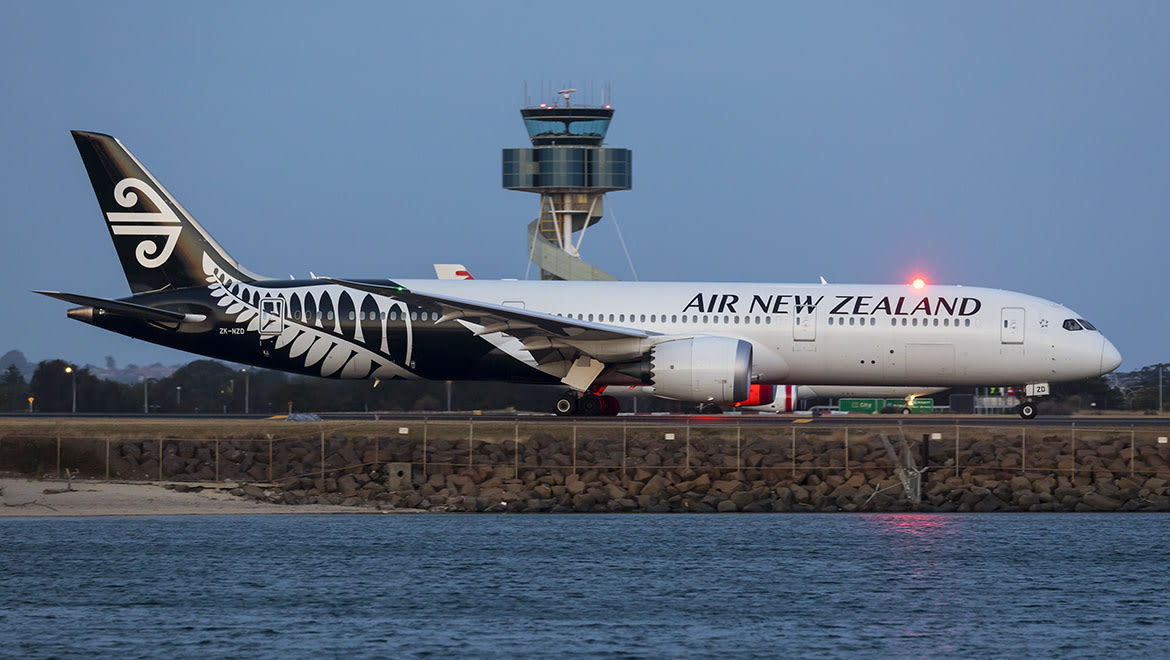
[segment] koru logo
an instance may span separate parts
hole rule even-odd
[[[151,186],[136,178],[128,177],[116,184],[114,191],[115,201],[124,208],[133,208],[138,202],[138,195],[134,190],[140,191],[159,211],[134,213],[114,212],[106,214],[113,235],[122,235],[165,237],[165,242],[160,249],[155,239],[144,239],[135,247],[135,255],[138,263],[145,268],[157,268],[166,262],[173,252],[182,229],[180,221],[158,193]]]

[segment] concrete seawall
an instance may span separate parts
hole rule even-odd
[[[65,469],[83,479],[164,482],[186,491],[209,483],[228,484],[241,497],[287,504],[319,504],[461,512],[643,512],[1032,511],[1170,511],[1170,447],[1167,430],[1021,426],[1002,428],[968,426],[811,428],[785,421],[769,426],[729,424],[686,426],[666,422],[601,425],[542,422],[529,423],[328,424],[293,427],[279,423],[232,429],[214,424],[176,429],[172,424],[131,428],[13,427],[0,434],[0,472],[28,477],[60,476]]]

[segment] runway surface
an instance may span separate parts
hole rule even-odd
[[[1091,428],[1170,428],[1170,416],[1144,415],[1109,416],[1081,415],[1071,416],[1067,415],[1039,416],[1031,420],[1025,420],[1015,415],[967,415],[921,414],[902,415],[830,414],[815,416],[808,414],[736,414],[706,415],[664,414],[623,414],[616,417],[560,417],[550,414],[529,413],[460,411],[448,413],[424,412],[378,412],[318,413],[322,420],[355,420],[399,422],[437,421],[525,422],[610,425],[617,423],[652,425],[663,424],[770,426],[794,424],[816,426],[931,426],[1046,427],[1073,426]],[[61,413],[52,414],[0,413],[0,418],[17,419],[60,419],[195,420],[226,419],[241,420],[260,420],[273,418],[269,415],[210,414],[206,415],[176,414]]]

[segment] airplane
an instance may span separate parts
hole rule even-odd
[[[914,397],[923,396],[948,389],[944,387],[886,387],[864,386],[858,387],[790,385],[759,386],[755,384],[747,400],[733,404],[736,409],[752,411],[785,413],[795,411],[800,401],[812,399],[835,399],[852,397],[875,398],[903,398],[908,400]],[[464,264],[441,264],[435,263],[433,267],[438,280],[474,280],[473,276]],[[653,386],[632,386],[609,391],[618,396],[653,396]],[[708,406],[706,411],[713,412],[719,408]],[[828,284],[823,277],[819,277],[821,284]],[[764,400],[768,403],[755,403]]]
[[[556,401],[554,412],[563,415],[616,414],[617,399],[602,393],[604,386],[647,386],[657,396],[712,405],[767,404],[781,383],[817,382],[827,386],[945,387],[1023,384],[1028,396],[1018,411],[1024,419],[1036,416],[1036,398],[1049,394],[1049,383],[1103,375],[1121,365],[1121,354],[1093,325],[1065,306],[1026,294],[994,289],[926,284],[924,279],[892,285],[466,280],[345,279],[329,277],[281,280],[254,274],[232,258],[116,138],[104,134],[74,130],[73,134],[132,293],[118,300],[48,290],[36,292],[77,305],[66,316],[119,334],[209,357],[300,374],[342,379],[487,380],[561,385],[567,389]]]

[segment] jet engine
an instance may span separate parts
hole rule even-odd
[[[660,343],[652,347],[649,354],[649,380],[657,396],[688,401],[730,404],[748,399],[751,382],[752,348],[749,342],[725,337],[697,337]]]

